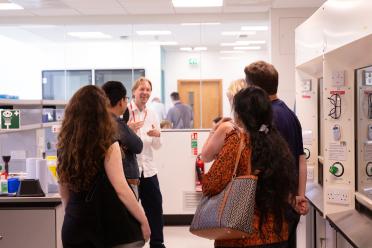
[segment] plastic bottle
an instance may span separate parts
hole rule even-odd
[[[0,183],[1,193],[3,194],[7,194],[8,192],[8,182],[4,175],[1,175],[0,178]]]

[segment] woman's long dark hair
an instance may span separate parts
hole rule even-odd
[[[60,183],[67,185],[70,190],[77,192],[89,189],[100,168],[102,168],[105,155],[108,149],[113,142],[115,133],[115,124],[112,120],[112,118],[107,109],[109,103],[103,90],[95,86],[90,85],[81,88],[76,92],[70,100],[66,108],[61,130],[59,134],[57,147],[58,151],[58,156],[57,171]]]
[[[256,206],[260,213],[260,231],[263,225],[267,220],[268,214],[272,214],[274,218],[274,229],[276,234],[280,235],[283,223],[283,217],[290,198],[296,195],[297,188],[294,161],[287,144],[272,124],[273,118],[273,114],[270,100],[265,91],[257,87],[253,86],[242,90],[235,95],[233,103],[234,112],[237,118],[243,125],[249,134],[252,151],[251,164],[252,162],[252,171],[259,170],[258,181],[256,195]],[[267,129],[263,128],[265,124]]]

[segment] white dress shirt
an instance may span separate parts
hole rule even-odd
[[[129,123],[132,122],[144,121],[143,127],[138,130],[137,134],[141,139],[143,143],[143,149],[141,153],[137,155],[138,164],[139,166],[140,174],[143,172],[144,177],[151,177],[157,174],[158,171],[153,160],[153,149],[158,150],[161,146],[161,137],[151,137],[146,133],[154,128],[160,131],[160,126],[158,118],[154,111],[145,107],[141,112],[134,102],[132,101],[128,104],[129,114],[130,112]]]

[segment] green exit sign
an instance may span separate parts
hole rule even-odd
[[[198,65],[198,59],[196,58],[189,58],[188,61],[189,64],[192,65]]]

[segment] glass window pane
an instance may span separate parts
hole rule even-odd
[[[133,81],[142,76],[145,76],[145,70],[143,69],[116,69],[112,70],[106,69],[108,70],[95,70],[95,84],[98,86],[102,86],[105,82],[110,81],[119,81],[123,83],[127,90],[127,92],[130,92],[132,87]]]
[[[43,99],[54,100],[67,100],[80,88],[85,85],[92,84],[92,74],[91,70],[47,70],[42,72],[42,95]]]
[[[53,100],[64,100],[65,98],[65,71],[61,70],[57,71],[42,71],[42,99]]]
[[[92,71],[90,70],[67,70],[66,76],[67,80],[66,79],[67,87],[66,99],[70,99],[75,92],[83,86],[92,84]]]

